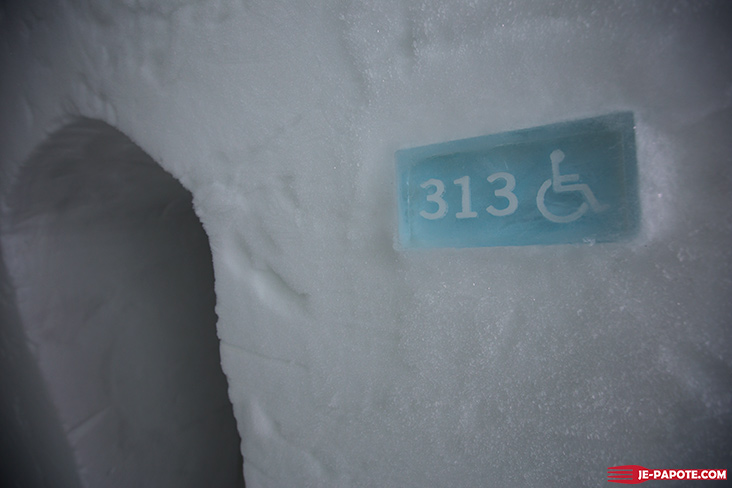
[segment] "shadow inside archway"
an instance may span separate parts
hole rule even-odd
[[[15,296],[18,321],[30,345],[35,362],[73,456],[81,486],[220,487],[244,486],[240,442],[219,358],[211,253],[207,237],[193,210],[191,194],[121,132],[98,120],[80,119],[55,132],[31,155],[9,195],[1,240],[9,280]],[[38,460],[56,453],[46,452],[33,454]]]

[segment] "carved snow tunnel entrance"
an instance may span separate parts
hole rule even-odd
[[[3,257],[14,294],[17,323],[27,338],[33,361],[58,422],[82,486],[243,487],[240,443],[220,362],[216,323],[212,262],[208,239],[192,207],[191,194],[122,133],[100,121],[80,119],[51,135],[30,157],[9,195],[3,226]],[[44,467],[38,456],[64,457],[64,453],[32,453],[39,470]],[[38,446],[55,444],[38,439]],[[30,419],[29,424],[48,422]]]

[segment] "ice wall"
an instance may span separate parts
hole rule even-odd
[[[730,144],[732,88],[730,9],[724,2],[417,2],[229,2],[71,2],[4,7],[2,49],[0,157],[3,175],[12,175],[33,146],[68,113],[103,119],[126,133],[189,188],[212,245],[223,362],[242,436],[248,486],[593,486],[605,479],[607,466],[638,463],[647,467],[725,467],[732,445],[730,258]],[[397,149],[617,111],[635,112],[643,216],[641,235],[631,243],[605,245],[410,251],[397,248],[393,154]],[[13,179],[3,178],[5,192]]]
[[[0,485],[13,487],[24,486],[36,488],[62,485],[71,488],[79,485],[77,470],[56,411],[45,386],[35,358],[30,353],[17,308],[15,291],[10,281],[4,262],[0,260],[0,393],[0,433]],[[0,259],[3,250],[0,246]]]

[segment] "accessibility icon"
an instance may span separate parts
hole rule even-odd
[[[632,113],[618,113],[600,117],[402,150],[396,152],[398,185],[399,241],[404,248],[502,246],[618,241],[634,236],[639,224],[634,124]]]
[[[587,212],[589,202],[589,206],[595,212],[601,212],[607,209],[610,205],[601,205],[588,185],[583,183],[574,183],[580,180],[580,174],[560,174],[559,165],[564,159],[565,155],[562,151],[557,149],[550,154],[552,172],[552,178],[545,181],[538,191],[536,199],[537,207],[543,216],[550,221],[557,223],[569,223],[575,221]],[[580,192],[586,199],[576,211],[568,215],[560,216],[554,214],[547,209],[545,202],[546,191],[551,187],[555,193],[561,193]]]

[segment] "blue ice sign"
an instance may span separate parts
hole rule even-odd
[[[626,112],[586,119],[402,150],[396,153],[397,169],[400,242],[406,248],[502,246],[616,241],[632,236],[638,228],[639,210],[633,113]]]

